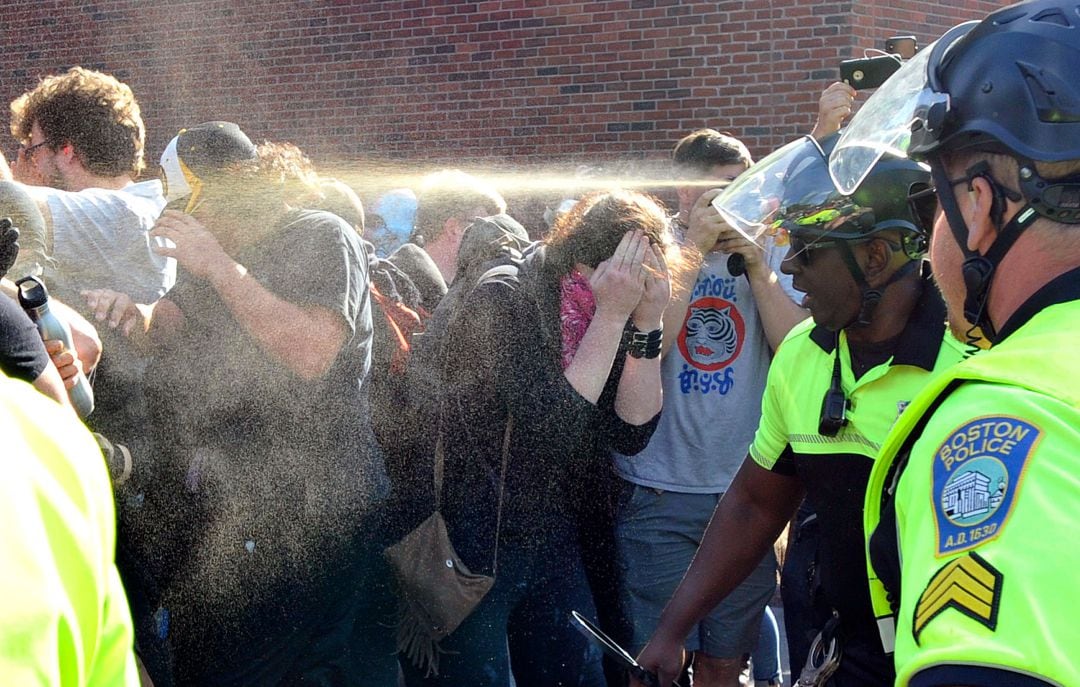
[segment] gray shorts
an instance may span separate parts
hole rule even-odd
[[[624,580],[625,605],[633,626],[632,654],[639,653],[657,626],[661,612],[677,587],[691,562],[721,494],[691,494],[663,491],[627,483],[619,509],[616,533],[620,569]],[[701,651],[712,657],[721,659],[740,658],[755,648],[765,606],[776,589],[776,560],[772,547],[751,575],[715,608],[691,633],[685,642],[687,651]]]

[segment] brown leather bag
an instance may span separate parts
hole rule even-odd
[[[435,462],[435,512],[385,552],[396,579],[401,603],[397,628],[397,646],[400,653],[429,676],[438,675],[439,657],[444,652],[439,645],[440,641],[456,629],[475,609],[494,584],[497,571],[498,540],[502,514],[503,494],[512,423],[511,417],[504,431],[492,576],[473,574],[457,555],[449,538],[445,522],[440,511],[444,464],[444,455],[441,428],[437,439]]]

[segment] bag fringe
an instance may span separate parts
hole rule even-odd
[[[424,614],[406,599],[399,600],[398,616],[396,627],[396,644],[399,653],[419,669],[425,670],[425,678],[437,677],[439,673],[440,655],[454,653],[441,648],[439,639],[435,637],[427,625]]]

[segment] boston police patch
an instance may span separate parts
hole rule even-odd
[[[1043,431],[1022,419],[1005,416],[986,416],[970,421],[957,429],[938,447],[933,464],[933,496],[938,537],[937,556],[948,555],[974,548],[1000,534],[1010,514],[1022,481],[1025,466]]]

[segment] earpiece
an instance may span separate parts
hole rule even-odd
[[[979,255],[965,259],[962,268],[964,283],[969,293],[981,293],[986,287],[994,271],[994,266],[986,257]]]
[[[1006,197],[1010,196],[1014,200],[1019,200],[1020,196],[1014,192],[1006,192],[1005,188],[994,179],[990,172],[989,164],[985,161],[981,161],[967,170],[968,186],[968,191],[972,193],[974,179],[981,178],[985,180],[989,186],[992,194],[990,212],[991,219],[997,228],[1001,228],[1006,207]]]
[[[963,264],[962,271],[967,295],[964,306],[965,317],[974,324],[979,324],[978,320],[981,319],[983,306],[985,302],[985,292],[995,269],[993,264],[985,256],[974,256],[966,259]]]
[[[989,178],[987,179],[992,190],[992,198],[991,202],[990,215],[995,227],[1002,227],[1003,218],[1006,207],[1006,201],[1004,192],[1000,185]]]

